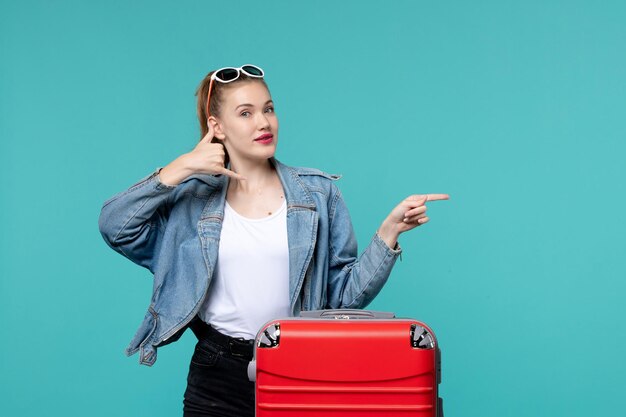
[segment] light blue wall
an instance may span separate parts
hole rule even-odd
[[[447,416],[618,416],[626,383],[624,294],[626,290],[625,232],[626,72],[626,3],[619,1],[495,1],[329,1],[307,2],[277,1],[101,1],[3,1],[0,5],[0,309],[2,332],[0,347],[0,416],[180,416],[188,362],[195,341],[190,331],[178,342],[161,349],[155,367],[138,366],[138,355],[127,359],[123,353],[150,302],[151,275],[110,250],[98,234],[97,220],[102,201],[193,147],[198,138],[194,91],[202,77],[213,68],[254,62],[266,70],[281,125],[278,158],[289,164],[318,167],[344,176],[340,181],[362,248],[391,208],[411,193],[449,193],[452,200],[430,204],[431,223],[400,237],[404,252],[384,290],[370,307],[424,320],[435,329],[443,350],[443,385]]]

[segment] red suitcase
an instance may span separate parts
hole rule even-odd
[[[250,380],[256,380],[256,417],[298,416],[311,417],[368,416],[404,416],[437,417],[443,416],[442,403],[438,395],[438,385],[440,381],[440,356],[438,344],[432,330],[422,323],[411,319],[394,318],[394,314],[357,310],[324,310],[302,313],[302,318],[289,318],[274,320],[266,324],[257,335],[255,346],[255,358],[249,368]]]

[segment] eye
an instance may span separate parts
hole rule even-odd
[[[270,106],[266,108],[266,112],[268,111],[272,113],[274,113],[274,107],[272,106]]]
[[[244,111],[239,114],[242,116],[247,117],[248,113],[249,114],[251,113],[248,111]]]

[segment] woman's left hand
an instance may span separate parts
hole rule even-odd
[[[416,227],[424,224],[428,222],[429,218],[426,214],[427,209],[426,202],[440,200],[449,200],[449,194],[426,194],[424,195],[412,195],[408,197],[395,207],[387,217],[379,229],[378,232],[380,236],[391,248],[395,247],[399,235]]]

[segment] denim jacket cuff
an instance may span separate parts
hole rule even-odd
[[[177,187],[177,185],[168,185],[161,182],[159,174],[160,172],[164,167],[157,167],[153,173],[152,175],[155,179],[156,187],[158,190],[165,189],[173,189]]]
[[[380,246],[391,256],[398,256],[402,253],[402,249],[397,241],[394,247],[394,248],[389,247],[386,242],[382,239],[378,233],[377,231],[374,236],[374,242],[375,242]]]

